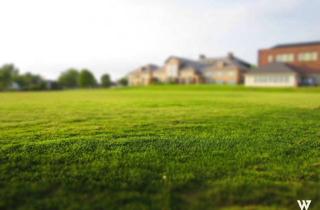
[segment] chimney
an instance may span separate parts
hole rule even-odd
[[[206,59],[206,56],[204,54],[200,54],[199,57],[200,60],[202,60]]]
[[[233,59],[234,58],[234,54],[231,52],[228,53],[228,58]]]

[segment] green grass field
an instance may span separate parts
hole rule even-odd
[[[159,86],[144,88],[50,92],[0,93],[0,209],[75,209],[129,209],[183,210],[190,209],[199,210],[204,209],[253,210],[300,209],[296,200],[313,199],[310,210],[320,209],[320,88],[292,89],[249,89],[241,87],[204,86]]]

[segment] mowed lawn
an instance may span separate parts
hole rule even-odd
[[[312,199],[311,210],[320,209],[320,88],[288,89],[250,89],[242,87],[202,86],[159,86],[144,88],[131,88],[104,90],[85,90],[48,92],[0,93],[0,209],[75,209],[108,209],[163,210],[212,209],[253,210],[300,209],[296,200]]]

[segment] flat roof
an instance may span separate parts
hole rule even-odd
[[[277,45],[271,48],[272,49],[285,48],[298,47],[309,46],[316,45],[320,45],[320,41],[313,41],[311,42],[303,42],[297,43],[281,44]]]

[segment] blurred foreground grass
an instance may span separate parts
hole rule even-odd
[[[299,209],[296,200],[309,199],[313,200],[311,209],[320,209],[320,88],[296,89],[250,89],[242,87],[202,86],[159,86],[144,88],[136,88],[105,90],[86,90],[55,92],[25,93],[0,93],[0,209],[163,209],[222,209],[227,210],[250,209],[254,210]]]

